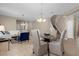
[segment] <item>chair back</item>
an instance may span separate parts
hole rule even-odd
[[[63,41],[65,37],[66,31],[65,29],[64,31],[62,31],[60,39],[60,43],[61,51],[64,51]]]
[[[31,31],[32,35],[32,39],[33,45],[34,48],[38,48],[40,45],[40,41],[38,29],[35,29]]]
[[[66,31],[65,29],[64,31],[62,31],[60,39],[60,42],[62,42],[65,37]]]
[[[20,34],[20,40],[22,41],[26,40],[29,40],[29,32],[24,32]]]

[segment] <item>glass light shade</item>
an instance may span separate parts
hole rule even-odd
[[[44,22],[46,22],[46,19],[41,20]]]
[[[42,18],[40,18],[36,20],[39,22],[42,22]]]
[[[40,18],[36,20],[39,22],[46,22],[46,19]]]

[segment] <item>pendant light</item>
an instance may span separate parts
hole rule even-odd
[[[37,20],[37,22],[46,22],[46,19],[43,18],[43,3],[41,3],[41,14],[39,15],[41,15]]]
[[[21,26],[25,26],[25,22],[22,22],[21,25]],[[24,15],[24,14],[22,14],[22,19],[23,21]]]

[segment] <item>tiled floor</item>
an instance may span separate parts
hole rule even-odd
[[[7,43],[8,42],[2,43],[0,43],[0,47],[1,45],[0,50],[0,55],[9,56],[28,56],[32,55],[32,51],[33,45],[32,46],[31,41],[28,42],[27,40],[26,42],[20,43],[18,43],[10,44],[10,50],[8,52]]]
[[[28,41],[21,43],[23,44],[19,43],[10,44],[10,50],[8,52],[7,46],[7,42],[1,43],[0,44],[0,55],[3,56],[36,56],[32,53],[33,47],[31,40],[28,42]],[[65,40],[64,43],[64,48],[65,54],[63,55],[72,56],[79,56],[79,39],[75,40],[77,39],[74,40],[70,39],[69,40]],[[53,54],[50,55],[53,56]],[[45,56],[46,56],[46,55],[45,54]]]
[[[66,40],[64,41],[64,51],[65,51],[65,55],[69,55],[69,56],[76,56],[79,55],[79,53],[77,54],[77,49],[79,49],[77,48],[76,40],[70,39],[69,40]],[[79,52],[79,51],[78,52]]]

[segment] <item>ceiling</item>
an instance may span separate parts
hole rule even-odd
[[[56,15],[62,15],[66,12],[72,9],[77,6],[79,6],[79,4],[77,3],[42,3],[44,4],[38,3],[0,3],[0,15],[9,16],[14,17],[18,17],[20,20],[20,18],[28,21],[32,21],[35,20],[40,17],[41,13],[41,9],[42,7],[43,16],[44,18],[49,19],[51,16]],[[24,15],[24,16],[23,17],[23,15]]]

